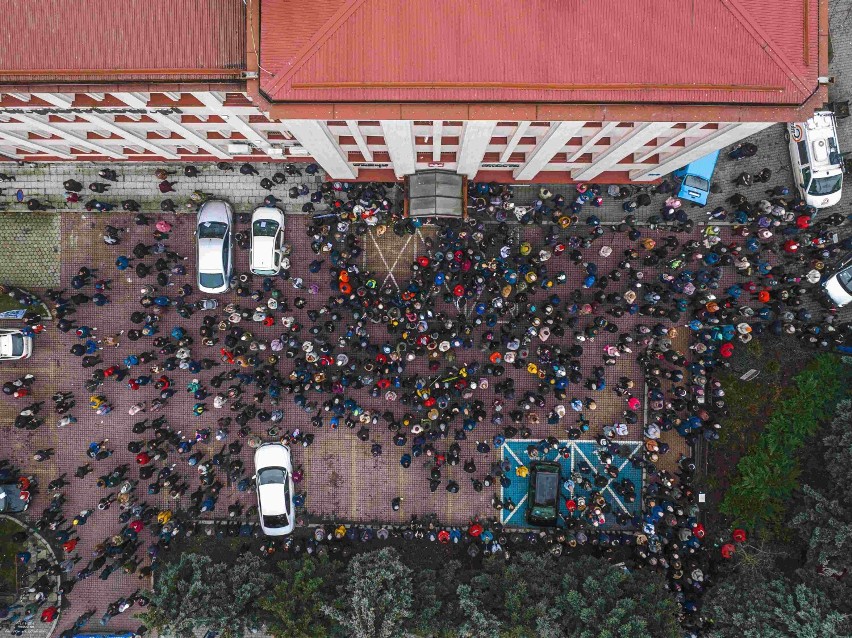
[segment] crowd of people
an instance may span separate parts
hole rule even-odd
[[[52,410],[27,398],[39,384],[33,375],[4,383],[2,391],[20,406],[16,429],[72,428],[87,408],[133,435],[125,449],[114,449],[109,439],[92,441],[73,477],[58,476],[43,491],[48,502],[32,524],[61,547],[65,595],[86,578],[108,579],[116,572],[148,578],[175,540],[201,531],[247,537],[258,536],[254,499],[239,497],[254,487],[244,453],[270,439],[309,449],[319,433],[336,429],[369,452],[417,474],[423,490],[485,495],[493,510],[473,513],[467,530],[417,520],[398,529],[335,525],[299,540],[265,540],[260,550],[268,554],[295,548],[315,551],[324,544],[389,537],[469,543],[470,552],[509,553],[513,543],[540,543],[554,552],[588,544],[605,553],[632,546],[632,566],[664,573],[687,616],[696,613],[716,556],[708,551],[698,513],[693,449],[718,438],[726,413],[725,395],[716,375],[739,346],[762,334],[797,339],[811,347],[827,349],[850,343],[852,328],[829,308],[815,305],[817,284],[829,263],[852,247],[842,213],[816,212],[778,186],[757,202],[738,194],[705,215],[710,225],[695,227],[695,217],[665,182],[654,189],[665,200],[660,209],[637,214],[652,203],[649,191],[578,183],[557,194],[543,187],[532,206],[515,205],[510,185],[471,183],[467,216],[460,220],[406,218],[394,184],[324,182],[317,191],[295,185],[288,193],[307,217],[306,236],[288,238],[311,248],[311,263],[292,253],[275,279],[236,274],[232,293],[213,304],[195,291],[192,259],[171,247],[173,200],[163,200],[163,217],[141,212],[131,199],[119,205],[133,216],[137,231],[103,224],[103,241],[115,253],[114,274],[91,263],[78,269],[63,289],[46,291],[55,319],[46,323],[34,309],[24,318],[29,335],[56,328],[66,349],[79,361],[81,383],[52,395]],[[595,462],[576,464],[561,487],[560,528],[516,536],[500,522],[500,511],[517,507],[500,489],[526,478],[531,461],[565,453],[567,440],[595,440]],[[398,286],[362,266],[367,235],[422,236],[423,248]],[[120,277],[133,273],[142,290],[122,329],[105,334],[97,319],[108,309]],[[85,556],[76,548],[89,520],[117,508],[118,524]],[[615,463],[628,439],[643,441],[628,463],[644,471],[644,484],[632,484]],[[94,481],[90,507],[69,513],[63,490]],[[499,448],[516,439],[534,439],[516,471],[500,459]],[[137,591],[108,605],[99,623],[148,600]],[[621,200],[625,216],[616,224],[602,223],[596,209],[612,197]],[[119,174],[105,168],[88,190],[108,195]],[[268,191],[301,172],[294,164],[262,183]],[[300,467],[294,471],[297,507],[309,504]],[[248,215],[238,215],[237,246],[249,246]],[[114,408],[116,394],[137,396],[126,416]],[[167,409],[179,393],[192,396],[188,413]],[[11,609],[0,622],[20,629],[27,618]],[[418,495],[399,494],[386,504],[390,514]],[[67,180],[68,202],[78,202],[83,183]],[[65,632],[80,631],[97,612],[90,609]],[[172,191],[171,173],[156,173],[162,194]],[[596,416],[599,403],[618,403],[605,422]],[[232,522],[217,528],[196,523],[207,515]],[[616,506],[613,493],[624,503],[640,502],[639,515]],[[108,212],[113,204],[90,199],[85,208]],[[33,451],[34,461],[48,461],[55,449]],[[199,168],[186,166],[182,179],[197,178]],[[142,230],[148,238],[134,243],[128,237]],[[259,178],[253,165],[236,169]]]

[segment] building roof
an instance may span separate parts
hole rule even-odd
[[[245,66],[246,48],[245,6],[242,0],[70,0],[4,0],[0,14],[0,82],[21,84],[70,82],[81,83],[148,81],[188,82],[238,79]]]
[[[603,11],[601,3],[582,0],[372,0],[260,0],[260,92],[272,102],[428,102],[595,103],[801,105],[817,90],[820,64],[820,0],[610,0]]]

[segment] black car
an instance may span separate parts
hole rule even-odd
[[[527,522],[533,525],[542,526],[556,526],[558,521],[559,499],[561,480],[561,467],[559,463],[546,461],[537,461],[532,463],[530,468],[528,493]]]

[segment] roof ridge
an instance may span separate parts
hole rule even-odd
[[[303,64],[325,44],[328,40],[367,0],[346,0],[335,13],[312,37],[302,48],[291,61],[285,63],[274,73],[274,83],[265,91],[270,94],[279,90],[283,84],[295,74]]]
[[[800,78],[794,67],[784,54],[776,49],[771,40],[759,25],[752,20],[748,12],[741,7],[736,0],[719,0],[722,4],[746,30],[775,64],[793,83],[806,97],[812,90]]]

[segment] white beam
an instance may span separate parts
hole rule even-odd
[[[409,120],[384,120],[380,123],[396,177],[401,178],[416,171],[416,157],[413,122]]]
[[[18,137],[4,132],[0,132],[0,139],[8,141],[16,146],[20,147],[29,148],[37,151],[44,152],[56,157],[69,160],[76,159],[73,155],[48,147],[48,146],[36,143],[27,139]]]
[[[100,128],[118,135],[132,144],[138,145],[150,151],[167,159],[178,160],[180,156],[162,147],[157,145],[142,137],[128,131],[120,127],[103,116],[96,114],[83,111],[76,115]],[[63,96],[50,93],[36,94],[40,98],[62,108],[70,108],[72,104],[71,100]]]
[[[232,111],[230,107],[224,105],[223,100],[217,95],[211,92],[200,92],[192,94],[215,114],[223,118],[227,123],[229,127],[239,132],[245,137],[247,141],[263,151],[270,157],[271,145],[265,137],[246,122],[237,114]]]
[[[36,131],[41,130],[60,137],[70,142],[75,146],[81,146],[95,151],[99,153],[115,159],[126,159],[126,155],[113,150],[106,147],[69,133],[62,129],[27,115],[15,113],[14,118],[26,124]]]
[[[88,92],[84,94],[99,102],[104,100],[106,94],[102,93],[96,93]]]
[[[694,136],[694,134],[702,129],[708,123],[704,122],[699,122],[691,124],[671,137],[666,139],[663,143],[655,147],[636,157],[635,161],[639,163],[643,162],[652,156],[659,153],[685,137]]]
[[[25,93],[16,92],[14,93],[9,93],[9,95],[20,101],[27,102],[31,101],[31,94]]]
[[[574,162],[596,144],[601,139],[607,135],[618,126],[618,122],[607,122],[602,126],[600,130],[584,141],[580,148],[571,155],[567,157],[567,162]]]
[[[347,127],[355,140],[357,146],[362,155],[367,162],[372,162],[373,158],[372,153],[361,131],[357,120],[346,120]]]
[[[320,166],[334,179],[353,179],[357,177],[357,169],[350,165],[336,138],[330,132],[325,122],[314,120],[285,120],[281,123],[287,128]]]
[[[198,135],[163,113],[149,112],[147,115],[153,119],[171,132],[176,133],[184,138],[187,142],[204,149],[211,154],[220,159],[231,159],[231,155],[221,150],[206,139]],[[147,101],[131,93],[120,93],[113,94],[128,106],[132,108],[147,108]]]
[[[535,177],[539,172],[565,145],[584,125],[586,121],[561,121],[552,123],[548,131],[537,143],[535,147],[526,157],[524,164],[513,172],[513,178],[520,180],[529,180]]]
[[[755,123],[734,123],[721,125],[718,130],[699,140],[694,144],[678,150],[664,158],[659,164],[630,172],[630,179],[634,181],[652,181],[670,173],[712,152],[723,148],[771,126],[772,122],[759,122]]]
[[[497,121],[487,121],[473,120],[464,122],[457,158],[457,165],[456,172],[473,178],[479,170],[485,153],[497,124]]]
[[[506,147],[502,153],[499,162],[504,163],[508,162],[511,155],[526,132],[532,121],[520,121],[508,142]]]
[[[638,150],[643,148],[647,143],[661,134],[671,129],[673,122],[644,122],[635,124],[632,131],[628,133],[611,145],[597,157],[593,158],[593,163],[588,167],[583,169],[576,173],[572,172],[572,178],[581,181],[592,180],[600,174],[613,168],[622,160]]]
[[[440,162],[442,154],[442,144],[443,120],[433,120],[432,135],[433,140],[432,157],[432,162]]]

